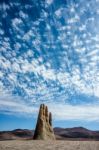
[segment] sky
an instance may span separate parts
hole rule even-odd
[[[48,106],[53,115],[53,127],[69,127],[82,126],[92,130],[99,130],[99,0],[28,0],[0,0],[0,130],[10,130],[20,128],[34,129],[35,127],[39,106],[42,102]]]

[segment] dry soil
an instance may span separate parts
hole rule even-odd
[[[15,140],[11,141],[0,141],[0,150],[99,150],[99,141],[40,141],[40,140],[38,141],[34,140],[36,141],[31,140],[25,141],[27,140],[22,141]]]

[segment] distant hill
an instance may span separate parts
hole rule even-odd
[[[66,128],[62,128],[57,127],[53,129],[55,130],[54,131],[56,138],[56,139],[61,140],[99,140],[99,131],[92,131],[82,127]],[[15,129],[17,130],[9,131],[1,131],[0,134],[0,140],[13,140],[20,139],[18,140],[22,139],[24,140],[25,139],[32,139],[34,132],[34,130],[22,129]]]
[[[33,130],[23,129],[15,129],[17,130],[9,131],[1,131],[0,134],[0,140],[9,140],[22,139],[31,139],[33,136],[34,131]]]
[[[99,131],[92,131],[82,127],[75,127],[73,128],[54,128],[54,131],[57,138],[61,140],[62,139],[67,140],[65,139],[78,140],[76,139],[81,140],[99,140]]]

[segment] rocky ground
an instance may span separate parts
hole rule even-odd
[[[99,142],[97,141],[43,141],[37,140],[39,141],[27,140],[29,141],[25,140],[21,141],[15,140],[11,140],[13,141],[0,141],[0,150],[99,150]]]

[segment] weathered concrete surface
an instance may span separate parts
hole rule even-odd
[[[39,111],[37,123],[36,128],[35,130],[33,139],[44,140],[55,140],[55,137],[54,132],[52,126],[52,114],[48,112],[48,107],[43,104],[40,105],[40,110]]]

